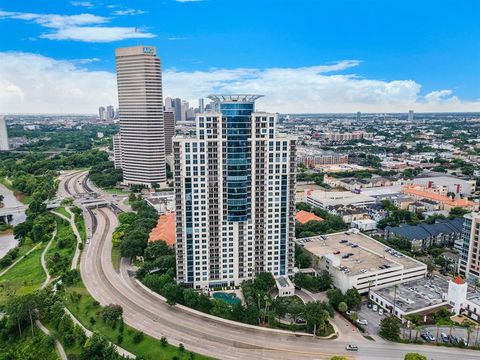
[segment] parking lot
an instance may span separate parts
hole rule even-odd
[[[379,316],[378,310],[375,312],[371,309],[367,307],[367,302],[363,302],[360,309],[357,314],[359,319],[364,319],[368,321],[368,325],[364,325],[362,326],[365,330],[367,334],[376,335],[378,334],[380,327],[380,322],[382,318],[386,316],[384,312],[383,316]]]
[[[466,328],[462,327],[455,327],[451,328],[446,326],[442,326],[438,328],[438,339],[437,336],[437,326],[426,326],[421,328],[424,330],[428,330],[432,336],[436,338],[436,342],[443,343],[450,341],[442,341],[441,333],[443,333],[449,337],[450,333],[454,336],[460,341],[461,338],[468,339],[468,333]],[[469,346],[478,345],[480,341],[480,333],[475,329],[471,332],[469,342]],[[420,338],[421,331],[419,334],[419,340]]]

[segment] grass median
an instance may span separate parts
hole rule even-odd
[[[203,360],[212,359],[207,357],[189,352],[188,349],[183,349],[167,344],[162,344],[161,341],[147,335],[139,336],[139,332],[126,324],[122,333],[119,326],[112,327],[104,322],[101,315],[102,307],[91,296],[81,282],[67,288],[65,294],[65,303],[67,307],[84,326],[90,330],[100,333],[113,343],[118,345],[132,353],[147,360],[170,359],[176,358],[180,360],[194,359]],[[121,342],[118,341],[121,337]]]

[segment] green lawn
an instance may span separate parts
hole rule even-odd
[[[54,210],[54,211],[63,215],[69,219],[71,218],[71,215],[66,211],[65,207],[59,207],[55,209]]]
[[[111,194],[118,195],[125,195],[130,193],[129,191],[125,191],[121,189],[115,188],[103,188],[103,190]]]
[[[12,182],[8,178],[4,177],[0,177],[0,183],[2,184],[9,189],[13,191]]]
[[[4,304],[7,294],[14,292],[18,295],[32,293],[40,287],[46,277],[41,266],[41,254],[46,244],[43,244],[16,265],[0,278],[0,304]]]
[[[86,241],[86,229],[83,216],[79,216],[75,215],[74,217],[74,221],[79,233],[83,243],[84,242]]]
[[[118,271],[120,267],[121,255],[120,250],[120,246],[115,246],[115,244],[112,248],[112,255],[111,253],[113,267]]]
[[[104,323],[100,316],[101,306],[96,304],[93,299],[85,288],[82,283],[66,289],[65,303],[68,308],[80,321],[84,326],[93,331],[99,332],[112,342],[116,344],[119,333],[118,326],[114,329]],[[176,347],[169,345],[162,347],[160,341],[149,336],[145,335],[143,340],[136,345],[132,340],[135,330],[127,325],[124,326],[123,341],[120,346],[134,354],[148,360],[169,360],[176,356],[180,359],[185,360],[190,359],[190,354],[187,348],[183,353]],[[205,360],[211,358],[195,354],[193,359],[200,360]],[[81,294],[79,301],[77,296],[71,296],[72,293]],[[94,320],[93,325],[90,319]]]

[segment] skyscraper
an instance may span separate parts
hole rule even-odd
[[[101,106],[98,111],[99,113],[99,119],[100,121],[104,121],[106,118],[105,107]]]
[[[174,111],[173,101],[172,98],[168,97],[167,96],[164,100],[164,111],[168,111],[170,112]]]
[[[115,111],[113,106],[112,105],[108,105],[106,108],[106,120],[108,121],[112,121],[114,119],[115,115]]]
[[[114,162],[114,167],[117,168],[122,168],[122,162],[121,145],[121,141],[120,134],[115,134],[113,137],[113,142]]]
[[[246,279],[250,279],[260,272],[271,272],[275,278],[292,274],[293,267],[295,224],[294,218],[295,206],[296,138],[279,135],[276,131],[277,114],[255,112],[255,100],[260,96],[250,95],[217,95],[208,97],[214,101],[213,111],[196,115],[196,137],[174,137],[174,156],[177,234],[177,280],[199,289],[219,285],[237,285]]]
[[[162,183],[166,181],[164,128],[161,68],[160,60],[156,55],[156,48],[151,46],[137,46],[133,47],[116,49],[116,57],[117,79],[120,120],[120,137],[123,175],[125,184],[141,184],[150,185],[154,183]]]
[[[171,154],[172,154],[173,149],[172,144],[172,140],[175,135],[175,126],[174,113],[170,111],[165,111],[164,114],[164,122],[165,144],[165,151],[166,155]]]
[[[361,120],[361,112],[357,112],[356,116],[356,120],[357,122]]]
[[[0,151],[9,151],[8,134],[7,127],[5,117],[0,115]]]
[[[408,117],[408,121],[413,121],[414,119],[414,112],[413,110],[409,110]]]
[[[174,116],[175,122],[182,121],[182,102],[180,98],[175,98],[174,100],[173,98]]]
[[[479,249],[480,229],[480,213],[472,213],[464,216],[464,220],[463,241],[458,270],[460,274],[466,278],[468,282],[474,283],[478,280],[480,280],[480,253]]]
[[[199,98],[198,102],[199,106],[199,113],[204,113],[205,111],[204,103],[204,99],[203,98]]]

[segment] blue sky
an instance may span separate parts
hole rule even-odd
[[[191,101],[212,91],[230,91],[262,92],[267,96],[262,104],[268,110],[300,112],[406,111],[410,108],[420,111],[480,111],[480,20],[480,2],[473,0],[400,1],[378,0],[207,0],[201,1],[151,0],[61,1],[33,0],[13,1],[0,0],[0,89],[0,112],[92,112],[103,102],[116,103],[114,76],[114,48],[142,44],[155,45],[163,63],[165,95],[185,98]],[[26,82],[37,88],[37,92],[27,87]]]

